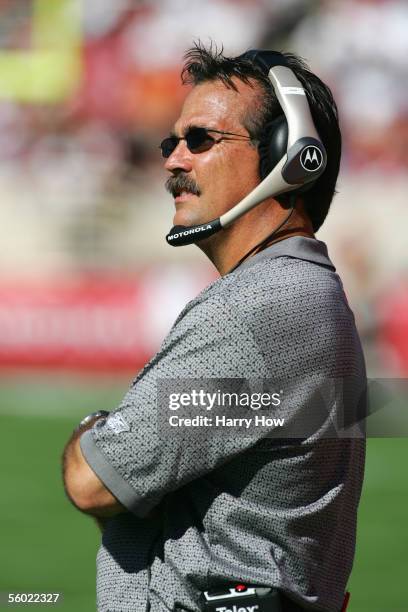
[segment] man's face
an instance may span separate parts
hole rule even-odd
[[[257,150],[248,139],[227,136],[222,140],[203,153],[192,153],[188,148],[185,140],[181,140],[176,148],[166,161],[165,168],[171,173],[172,177],[185,176],[190,184],[190,188],[176,194],[175,201],[176,212],[173,221],[174,225],[191,226],[209,221],[222,215],[247,195],[259,182],[259,158]],[[238,91],[228,88],[220,81],[205,82],[194,87],[185,100],[181,114],[174,127],[175,136],[183,137],[191,127],[203,127],[248,136],[248,132],[243,125],[242,120],[246,111],[253,109],[260,92],[257,86],[252,87],[234,78]],[[218,141],[222,134],[210,133]]]

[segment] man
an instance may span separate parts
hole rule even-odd
[[[269,438],[262,434],[219,436],[170,436],[161,429],[159,391],[162,380],[177,389],[178,381],[187,379],[212,380],[279,380],[288,385],[293,424],[314,420],[317,392],[325,382],[351,377],[363,388],[365,379],[364,363],[353,317],[324,244],[313,238],[329,210],[339,167],[341,141],[335,104],[328,88],[293,55],[284,58],[306,90],[317,130],[327,152],[327,169],[308,191],[266,199],[228,227],[198,243],[222,276],[185,307],[159,351],[139,374],[120,406],[108,419],[106,414],[86,418],[67,445],[64,456],[64,478],[67,495],[80,510],[98,518],[103,526],[102,544],[98,556],[97,600],[100,612],[201,610],[202,592],[241,581],[245,584],[278,588],[282,612],[307,609],[339,612],[354,556],[356,516],[363,475],[364,440],[327,436],[329,422],[339,417],[338,397],[330,387],[324,401],[330,418],[318,422],[308,434]],[[170,137],[161,144],[170,176],[166,186],[175,198],[175,225],[194,226],[221,216],[254,189],[270,170],[265,135],[272,138],[275,122],[282,112],[266,75],[246,57],[228,58],[198,45],[189,51],[182,78],[193,85]]]

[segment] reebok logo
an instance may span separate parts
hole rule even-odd
[[[130,428],[128,424],[120,413],[113,413],[107,418],[106,424],[117,434],[127,431],[130,431]]]
[[[259,605],[247,606],[239,606],[233,605],[232,608],[228,608],[224,606],[218,607],[216,608],[216,612],[255,612],[259,609]]]

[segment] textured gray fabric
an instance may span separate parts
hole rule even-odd
[[[358,335],[341,284],[323,243],[309,238],[295,237],[279,242],[243,263],[237,270],[215,281],[183,310],[160,349],[136,379],[117,410],[123,418],[116,430],[101,420],[80,439],[85,458],[121,502],[132,511],[107,520],[98,556],[97,596],[99,612],[144,611],[149,597],[152,612],[171,611],[176,604],[196,612],[199,592],[228,579],[279,587],[297,602],[330,612],[339,611],[354,555],[356,516],[364,470],[364,441],[356,439],[319,439],[319,435],[303,440],[259,440],[240,436],[201,438],[187,445],[180,436],[164,441],[158,435],[156,412],[157,379],[164,378],[298,378],[299,411],[304,403],[302,380],[318,384],[329,376],[355,375],[363,384],[366,372]]]

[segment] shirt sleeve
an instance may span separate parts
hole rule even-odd
[[[185,439],[180,435],[161,435],[159,424],[157,400],[158,379],[202,379],[259,379],[269,376],[263,355],[249,328],[231,305],[226,303],[222,297],[217,295],[186,309],[165,340],[160,351],[147,365],[128,392],[118,409],[111,414],[108,419],[99,421],[81,436],[80,444],[85,459],[104,484],[127,509],[142,518],[167,494],[198,478],[203,476],[252,446],[257,442],[256,436],[224,436],[196,435]]]

